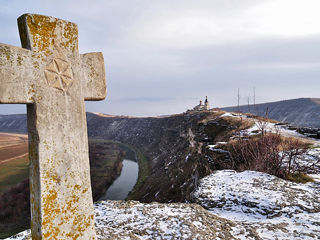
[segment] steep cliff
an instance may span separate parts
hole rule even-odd
[[[198,112],[175,115],[167,117],[149,118],[114,117],[92,114],[88,114],[88,131],[90,137],[114,140],[128,144],[139,150],[146,160],[143,163],[139,162],[140,166],[146,163],[147,167],[142,172],[140,167],[138,184],[130,194],[129,199],[140,200],[138,201],[149,202],[155,201],[162,202],[176,202],[188,200],[191,194],[198,182],[198,179],[210,173],[212,168],[206,156],[207,149],[205,143],[228,140],[234,130],[241,126],[241,120],[220,117],[224,112],[207,112]]]

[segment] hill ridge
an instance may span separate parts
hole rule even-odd
[[[254,105],[243,105],[239,106],[240,111],[244,113],[250,113],[261,116],[265,116],[267,112],[268,118],[274,119],[278,121],[285,122],[296,125],[302,127],[307,127],[320,128],[320,98],[296,98],[298,99],[293,99],[277,101],[273,102],[262,103]],[[232,106],[229,107],[220,108],[225,111],[229,111],[233,112],[238,111],[238,106]]]

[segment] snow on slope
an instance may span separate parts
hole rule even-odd
[[[175,203],[169,204],[165,204],[155,203],[145,204],[134,201],[103,201],[95,204],[95,215],[97,236],[99,240],[105,239],[114,240],[125,240],[138,239],[144,240],[148,239],[152,240],[169,239],[167,240],[186,239],[193,239],[206,240],[215,239],[219,240],[232,239],[238,239],[233,236],[240,234],[237,232],[249,232],[243,226],[234,224],[233,222],[217,216],[210,213],[200,206],[196,204]],[[30,230],[29,230],[7,239],[30,239]]]
[[[320,239],[320,175],[312,175],[316,181],[312,183],[299,184],[283,180],[267,174],[251,171],[245,171],[240,173],[230,170],[221,170],[201,179],[199,187],[194,194],[195,204],[178,203],[166,204],[154,203],[146,204],[133,201],[103,201],[95,204],[96,231],[99,239],[160,239],[203,239],[207,240],[216,239],[256,239],[281,239]],[[29,239],[30,231],[8,239]]]
[[[199,187],[194,194],[195,201],[207,209],[212,213],[237,223],[252,227],[259,234],[253,239],[320,239],[320,175],[312,175],[316,181],[312,183],[303,184],[299,184],[287,181],[268,174],[251,171],[246,171],[239,173],[232,170],[221,170],[201,179]],[[244,235],[242,239],[248,239]]]

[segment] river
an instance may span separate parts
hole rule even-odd
[[[138,164],[137,162],[132,160],[124,159],[122,163],[123,163],[123,166],[120,175],[113,183],[108,189],[106,192],[99,200],[124,200],[132,189],[136,183],[138,176],[139,169]]]

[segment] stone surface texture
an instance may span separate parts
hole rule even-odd
[[[32,224],[32,239],[96,239],[94,224],[93,202],[91,193],[87,130],[84,100],[103,100],[106,95],[105,69],[102,53],[91,53],[80,55],[78,49],[78,29],[76,24],[55,18],[33,14],[24,14],[18,20],[22,48],[0,44],[0,103],[27,103],[29,145]]]

